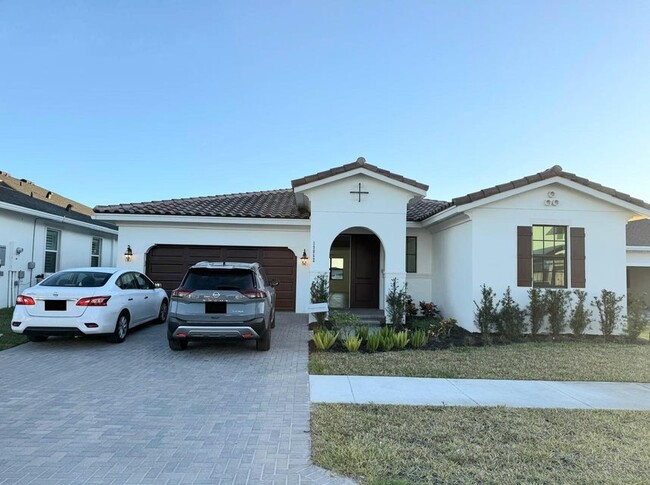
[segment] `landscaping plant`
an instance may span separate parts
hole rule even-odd
[[[521,309],[519,305],[512,297],[510,287],[508,286],[500,302],[501,309],[498,313],[496,324],[498,332],[510,340],[519,340],[526,330],[525,315],[526,317],[526,310]]]
[[[406,319],[407,323],[415,317],[417,316],[418,312],[418,310],[411,297],[406,298]]]
[[[440,318],[441,314],[437,306],[432,302],[419,301],[420,311],[425,318]]]
[[[322,351],[330,349],[336,341],[340,333],[330,330],[321,328],[313,331],[313,340],[316,346],[317,350]]]
[[[561,289],[553,290],[548,289],[545,291],[544,298],[546,307],[548,314],[550,331],[553,337],[557,338],[564,331],[566,314],[569,297],[569,292]]]
[[[386,326],[387,327],[382,327],[378,333],[380,337],[380,346],[383,351],[389,351],[393,349],[395,345],[395,337],[396,333],[394,329]]]
[[[378,333],[369,334],[367,340],[366,344],[366,348],[367,352],[372,353],[378,350],[379,347],[382,341],[382,339],[381,335],[377,332]]]
[[[362,341],[358,336],[354,335],[348,335],[346,339],[343,342],[343,346],[350,352],[354,352],[358,351],[361,345]]]
[[[650,310],[644,299],[641,297],[628,293],[626,326],[623,330],[630,339],[637,339],[646,326],[650,325]]]
[[[569,325],[574,336],[578,337],[583,334],[587,327],[590,325],[592,311],[586,308],[585,304],[587,296],[587,292],[582,290],[576,289],[574,293],[577,299],[576,303],[572,310]]]
[[[481,287],[481,299],[480,303],[474,302],[476,307],[475,316],[475,323],[485,341],[489,341],[490,334],[495,328],[498,315],[498,308],[499,304],[494,301],[496,295],[492,289],[484,284]]]
[[[594,297],[592,304],[597,307],[601,326],[600,327],[603,336],[607,337],[611,336],[614,331],[619,324],[620,319],[623,308],[620,302],[624,299],[624,295],[617,296],[615,292],[603,289],[602,288],[600,297]]]
[[[355,330],[355,335],[363,341],[367,341],[368,340],[369,332],[369,326],[367,325],[358,325]]]
[[[316,277],[312,282],[310,288],[311,303],[327,303],[329,300],[329,276],[327,273],[323,273],[316,276]],[[324,325],[327,314],[327,312],[319,312],[313,314],[316,319],[318,328]]]
[[[408,334],[407,330],[403,330],[401,331],[396,333],[393,338],[395,347],[400,350],[404,349],[407,345],[409,342]]]
[[[416,349],[424,347],[428,341],[427,334],[424,329],[418,329],[412,333],[411,340],[411,346]]]
[[[437,339],[447,337],[450,335],[451,331],[457,323],[457,320],[450,318],[448,319],[435,319],[430,322],[428,328],[427,333],[429,337],[432,337]]]
[[[393,278],[388,292],[386,298],[388,321],[394,325],[402,325],[406,312],[407,304],[407,300],[409,297],[406,292],[407,284],[405,283],[400,289],[397,282],[397,278]]]
[[[539,288],[532,288],[528,290],[529,302],[527,310],[530,319],[531,333],[535,337],[539,332],[543,325],[546,312],[545,300],[541,291]]]

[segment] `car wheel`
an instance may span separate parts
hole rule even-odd
[[[167,301],[166,299],[162,301],[157,319],[156,318],[156,323],[161,324],[166,322],[168,314],[169,306]]]
[[[258,351],[266,351],[270,350],[271,344],[271,329],[269,328],[256,343],[256,347]]]
[[[181,351],[186,349],[188,345],[188,341],[184,339],[168,339],[169,346],[171,350],[177,351]]]
[[[276,314],[275,309],[273,309],[271,322],[270,327],[270,328],[274,329],[276,325]]]
[[[124,341],[128,332],[129,326],[129,318],[127,313],[123,311],[120,315],[117,320],[114,332],[108,338],[109,342],[114,343],[120,343]]]
[[[42,342],[48,339],[48,336],[40,335],[27,335],[27,339],[31,342]]]

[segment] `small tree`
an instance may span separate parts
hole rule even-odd
[[[531,330],[531,334],[536,337],[543,325],[546,312],[545,300],[541,291],[539,288],[532,288],[528,290],[529,302],[527,309],[527,312],[530,318]]]
[[[632,339],[637,339],[646,326],[650,325],[650,309],[643,298],[632,294],[628,294],[627,307],[627,323],[624,332]]]
[[[407,301],[409,297],[406,292],[407,286],[405,282],[401,288],[398,287],[397,278],[393,278],[388,292],[386,297],[388,320],[392,325],[402,325],[407,309]]]
[[[312,281],[310,289],[311,303],[327,303],[329,299],[329,281],[327,273],[323,273],[316,276],[316,278]],[[323,326],[326,318],[327,312],[320,312],[316,313],[313,313],[319,327]]]
[[[489,341],[490,334],[496,327],[496,323],[498,315],[498,309],[499,303],[494,301],[496,295],[492,289],[484,284],[481,287],[481,299],[480,303],[474,302],[476,307],[475,316],[475,324],[481,333],[485,341]]]
[[[585,306],[587,296],[587,292],[582,290],[577,289],[573,291],[577,301],[571,312],[571,315],[569,325],[574,336],[578,337],[583,334],[587,327],[590,325],[592,312]]]
[[[500,301],[501,310],[498,312],[498,316],[496,320],[496,326],[499,333],[507,338],[511,340],[518,340],[526,330],[525,318],[526,314],[526,310],[521,309],[519,304],[512,298],[510,288],[508,285],[503,297]]]
[[[553,290],[546,289],[544,296],[545,304],[549,318],[549,325],[552,336],[558,338],[565,328],[565,320],[567,308],[567,304],[569,299],[569,292],[561,289]]]
[[[594,297],[592,304],[597,307],[601,326],[600,327],[603,336],[607,337],[611,336],[614,331],[620,323],[621,314],[623,310],[621,303],[625,295],[617,296],[615,292],[603,289],[602,288],[600,297]]]

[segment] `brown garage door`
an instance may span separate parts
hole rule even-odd
[[[292,251],[287,248],[259,247],[221,246],[169,245],[156,245],[147,253],[146,268],[146,273],[154,282],[161,283],[164,289],[169,292],[179,286],[184,275],[188,268],[197,262],[204,261],[257,262],[262,264],[269,278],[277,280],[280,284],[276,287],[277,303],[277,310],[288,311],[295,311],[296,265],[296,257]]]

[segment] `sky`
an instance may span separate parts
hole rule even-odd
[[[560,165],[564,169],[650,202],[650,2],[644,1],[368,1],[203,1],[197,0],[73,1],[0,0],[0,169],[89,206],[287,188],[291,180],[365,157],[367,162],[430,185],[428,198],[445,200]]]

